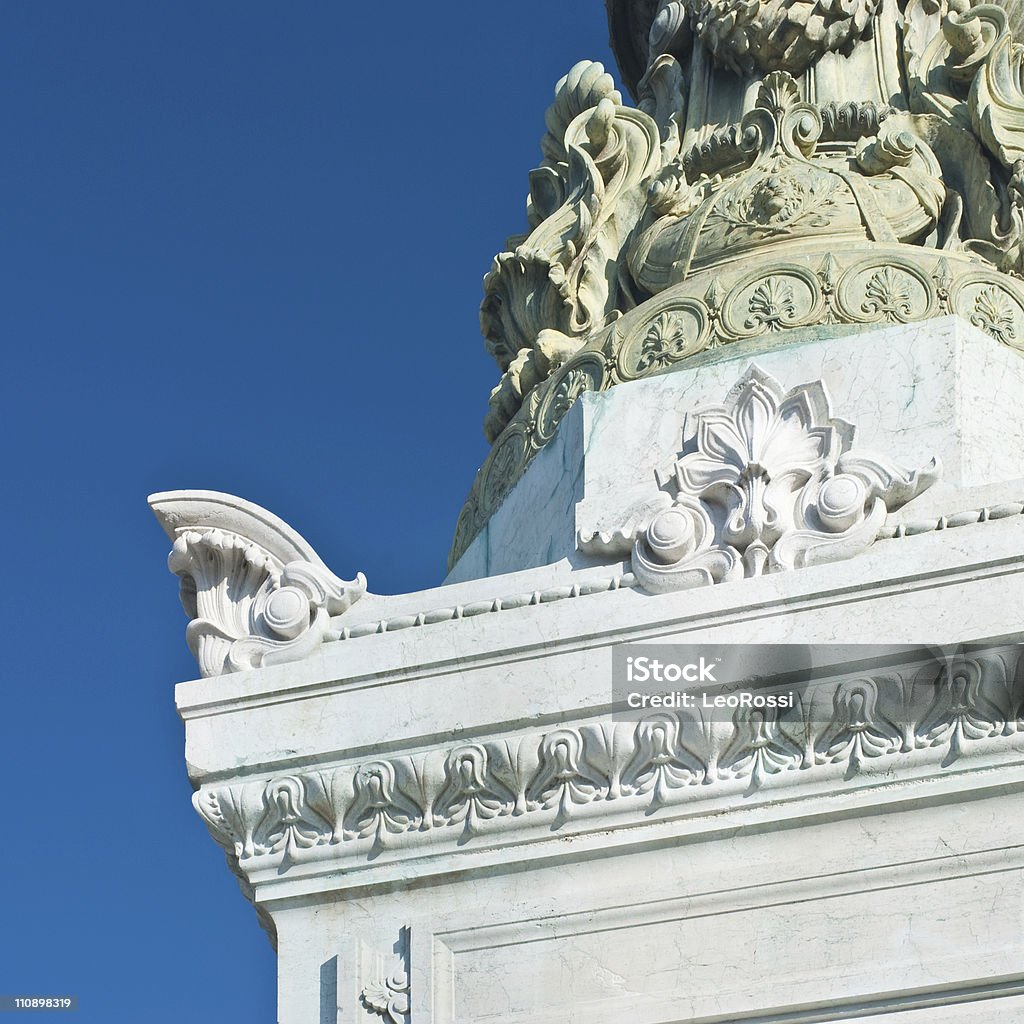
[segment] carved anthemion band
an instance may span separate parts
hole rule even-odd
[[[653,812],[670,815],[723,795],[746,796],[827,775],[829,785],[862,776],[884,780],[901,765],[939,774],[970,755],[975,745],[996,743],[1018,753],[1024,729],[1024,658],[1018,645],[994,645],[799,685],[796,708],[738,711],[730,721],[697,709],[648,713],[639,720],[611,719],[495,739],[460,742],[422,752],[324,768],[298,775],[201,787],[193,801],[215,839],[245,868],[275,864],[280,868],[322,856],[363,859],[399,849],[437,850],[446,836],[457,848],[475,839],[512,841],[526,828],[559,829],[601,821],[647,820]]]

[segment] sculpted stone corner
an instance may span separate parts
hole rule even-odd
[[[304,539],[274,515],[243,499],[212,491],[173,491],[151,495],[148,503],[174,545],[167,561],[171,572],[179,576],[181,601],[190,621],[185,636],[204,677],[302,659],[327,640],[337,639],[341,634],[331,629],[329,617],[345,611],[367,591],[362,573],[350,582],[340,579],[327,568]]]
[[[607,555],[632,551],[632,568],[639,584],[651,593],[734,580],[845,559],[863,552],[880,536],[887,513],[905,505],[939,478],[940,468],[936,458],[921,470],[905,470],[884,457],[853,448],[854,426],[833,416],[824,385],[818,380],[787,390],[773,377],[752,364],[728,393],[725,403],[688,413],[683,427],[683,450],[644,509],[638,507],[620,529],[610,534],[580,535],[581,549]]]

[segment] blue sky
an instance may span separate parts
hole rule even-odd
[[[497,369],[483,351],[477,324],[481,277],[505,237],[524,228],[523,203],[554,81],[581,58],[611,61],[599,0],[466,5],[231,2],[155,3],[21,0],[0,7],[0,304],[6,560],[4,680],[0,743],[7,793],[7,837],[0,855],[0,994],[71,993],[81,997],[76,1022],[274,1022],[276,965],[268,942],[191,805],[172,684],[197,674],[183,637],[185,622],[165,560],[168,544],[145,506],[147,493],[170,488],[210,488],[236,493],[271,509],[304,534],[339,575],[363,571],[376,593],[412,590],[439,583],[458,510],[486,449],[480,426]]]

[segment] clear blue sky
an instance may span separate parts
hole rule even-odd
[[[362,570],[377,593],[412,590],[439,583],[458,510],[486,450],[480,426],[497,369],[484,352],[476,321],[481,278],[504,238],[524,227],[523,202],[554,81],[580,58],[610,61],[601,0],[534,0],[503,4],[188,2],[14,0],[0,7],[0,267],[5,556],[3,682],[0,748],[6,786],[6,839],[0,859],[0,994],[73,993],[81,998],[76,1024],[274,1022],[276,962],[265,937],[191,805],[172,684],[197,674],[183,637],[185,622],[165,560],[168,544],[144,504],[147,493],[172,488],[224,489],[265,505],[301,531],[342,576]]]

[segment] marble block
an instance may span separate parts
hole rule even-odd
[[[645,502],[657,489],[656,474],[670,469],[680,449],[686,416],[705,406],[720,403],[740,375],[752,364],[775,376],[786,388],[820,380],[830,399],[834,414],[856,427],[856,447],[911,466],[922,466],[934,457],[942,464],[941,479],[892,517],[892,523],[927,515],[953,515],[971,507],[1019,497],[1024,489],[1024,362],[1018,354],[955,316],[855,333],[821,327],[724,347],[678,363],[665,375],[622,384],[602,393],[584,393],[564,417],[553,440],[542,449],[449,574],[450,583],[564,561],[579,567],[594,564],[594,557],[580,547],[579,538],[619,530],[636,504]]]

